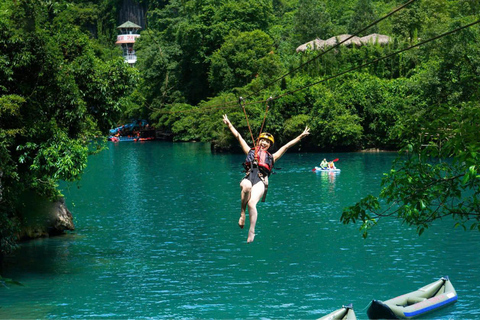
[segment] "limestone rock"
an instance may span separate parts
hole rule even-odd
[[[18,239],[26,239],[52,236],[62,234],[66,231],[71,231],[75,229],[71,212],[67,208],[63,198],[53,202],[30,192],[26,192],[21,198],[23,200],[19,203],[20,219],[20,230],[18,234]]]

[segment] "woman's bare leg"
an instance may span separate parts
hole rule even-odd
[[[241,190],[241,210],[240,217],[238,223],[239,225],[242,230],[245,224],[246,214],[247,203],[249,202],[251,196],[252,186],[251,182],[247,179],[243,179],[240,184]]]
[[[249,243],[254,241],[255,233],[255,227],[258,215],[256,205],[260,200],[264,193],[265,189],[265,185],[261,182],[259,182],[252,187],[250,195],[250,199],[248,202],[248,207],[250,222],[250,226],[247,241]]]

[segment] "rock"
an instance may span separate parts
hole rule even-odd
[[[75,229],[71,212],[67,208],[63,198],[61,198],[56,201],[51,201],[41,197],[31,192],[25,192],[22,196],[18,208],[20,215],[20,230],[17,236],[19,240],[28,239],[58,235],[65,233],[66,230],[71,231]]]
[[[63,197],[62,199],[53,203],[53,210],[51,213],[51,217],[49,231],[49,235],[54,235],[63,234],[66,230],[73,231],[75,228],[73,221],[73,217],[71,213],[66,206]]]

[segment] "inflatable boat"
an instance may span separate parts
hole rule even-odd
[[[319,320],[357,320],[353,307],[351,303],[350,305],[344,306],[342,308],[335,311],[323,317],[318,319]]]
[[[442,278],[417,290],[386,301],[373,300],[368,309],[367,314],[370,319],[410,319],[434,311],[451,304],[457,302],[457,294],[448,277],[442,277]]]

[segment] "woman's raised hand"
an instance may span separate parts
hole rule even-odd
[[[306,126],[304,131],[303,132],[300,136],[302,138],[310,134],[310,128],[307,126]]]
[[[224,115],[223,116],[223,121],[226,125],[230,125],[230,122],[226,114]]]

